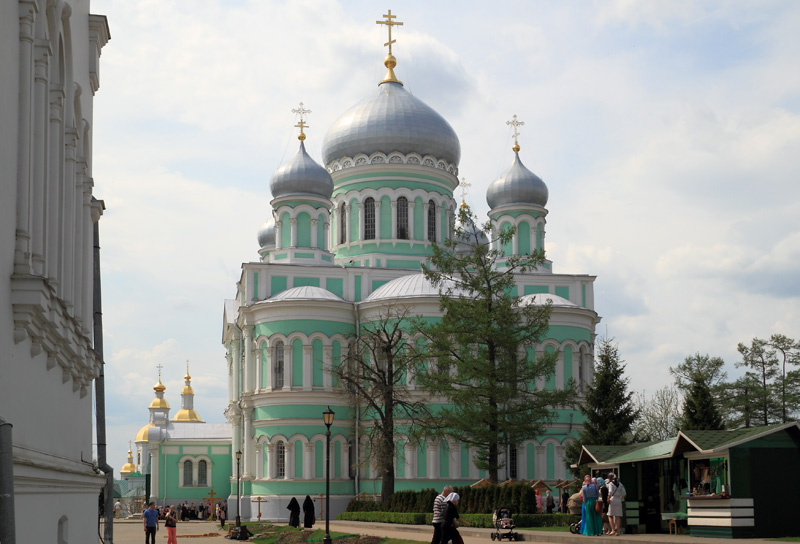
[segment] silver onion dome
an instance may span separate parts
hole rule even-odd
[[[544,207],[547,203],[549,194],[548,189],[544,181],[522,164],[518,152],[515,152],[514,162],[505,174],[490,184],[486,194],[487,202],[492,209],[507,205],[522,204],[535,205]]]
[[[477,225],[470,224],[468,225],[462,225],[461,220],[456,220],[455,231],[462,230],[461,236],[457,236],[456,254],[472,254],[478,245],[484,245],[488,246],[490,244],[487,234]]]
[[[460,144],[455,132],[448,122],[434,110],[408,92],[400,82],[384,81],[378,87],[377,93],[363,100],[348,110],[334,123],[325,136],[323,146],[323,161],[327,166],[331,161],[363,153],[368,156],[375,152],[389,153],[398,152],[405,154],[414,152],[423,156],[428,155],[458,165],[460,158]]]
[[[275,223],[274,219],[269,219],[259,229],[257,236],[258,244],[261,249],[274,247],[276,243],[275,236]]]
[[[293,158],[278,168],[273,175],[270,183],[270,187],[273,198],[294,195],[311,195],[329,199],[333,191],[333,181],[327,171],[310,157],[305,150],[304,144],[301,140],[299,149]]]

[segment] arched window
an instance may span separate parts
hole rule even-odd
[[[200,460],[198,466],[198,487],[208,487],[207,470],[207,462],[204,460]]]
[[[341,245],[347,242],[347,218],[346,203],[341,203],[339,210],[339,241]]]
[[[428,209],[427,213],[428,217],[428,226],[427,239],[432,242],[436,242],[436,205],[434,201],[430,200],[428,204]]]
[[[275,387],[280,388],[284,387],[284,367],[285,369],[284,360],[284,344],[282,341],[278,341],[275,345],[274,359],[275,377]]]
[[[183,487],[189,487],[193,486],[193,463],[189,460],[185,460],[183,466]]]
[[[406,197],[399,197],[397,200],[397,239],[409,239],[408,205],[408,201]]]
[[[364,200],[364,219],[365,223],[364,234],[364,239],[372,240],[376,238],[375,211],[375,203],[374,198],[370,197]]]
[[[284,479],[286,475],[285,448],[283,441],[278,441],[276,448],[276,478]]]

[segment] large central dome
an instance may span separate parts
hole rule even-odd
[[[457,166],[460,159],[460,143],[453,129],[446,120],[430,107],[406,91],[400,82],[386,81],[378,86],[377,93],[363,100],[351,108],[336,121],[326,134],[323,145],[323,161],[326,166],[332,161],[361,154],[369,155],[375,152],[389,153],[398,152],[403,154],[416,153],[422,156],[430,155],[437,159],[442,159]]]

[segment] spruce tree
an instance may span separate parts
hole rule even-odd
[[[628,391],[629,378],[624,377],[625,366],[619,355],[618,346],[613,343],[613,339],[602,339],[597,347],[596,361],[593,381],[587,388],[584,405],[580,407],[585,418],[584,427],[579,436],[579,440],[570,444],[566,450],[566,458],[568,465],[576,461],[580,453],[582,445],[625,445],[631,443],[633,424],[640,413],[635,405],[633,392]],[[578,471],[572,471],[577,476],[582,472],[578,466]]]
[[[684,403],[684,409],[682,421],[682,430],[720,430],[724,428],[723,421],[715,399],[708,384],[702,375],[697,373],[692,376],[687,388]]]
[[[550,377],[555,373],[556,353],[536,354],[536,346],[544,337],[549,327],[550,306],[522,305],[516,291],[516,275],[540,266],[544,263],[544,251],[536,251],[529,255],[505,256],[500,248],[511,240],[514,229],[498,232],[493,248],[486,243],[493,233],[489,222],[479,228],[469,207],[461,207],[453,238],[442,245],[434,245],[430,265],[422,268],[426,278],[439,288],[441,320],[417,320],[417,329],[427,341],[424,348],[430,366],[418,374],[417,384],[445,403],[432,424],[477,450],[476,467],[487,470],[490,481],[497,482],[502,454],[508,447],[539,436],[554,417],[554,408],[571,405],[575,398],[573,383],[562,389],[536,388],[537,380]]]

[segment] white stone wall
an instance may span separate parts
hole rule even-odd
[[[100,365],[92,349],[92,225],[103,209],[91,201],[93,181],[91,176],[92,98],[99,85],[98,60],[100,49],[109,38],[105,18],[89,15],[89,0],[10,0],[0,3],[0,271],[0,416],[13,425],[15,526],[17,542],[96,542],[97,499],[105,479],[93,467],[92,385]]]

